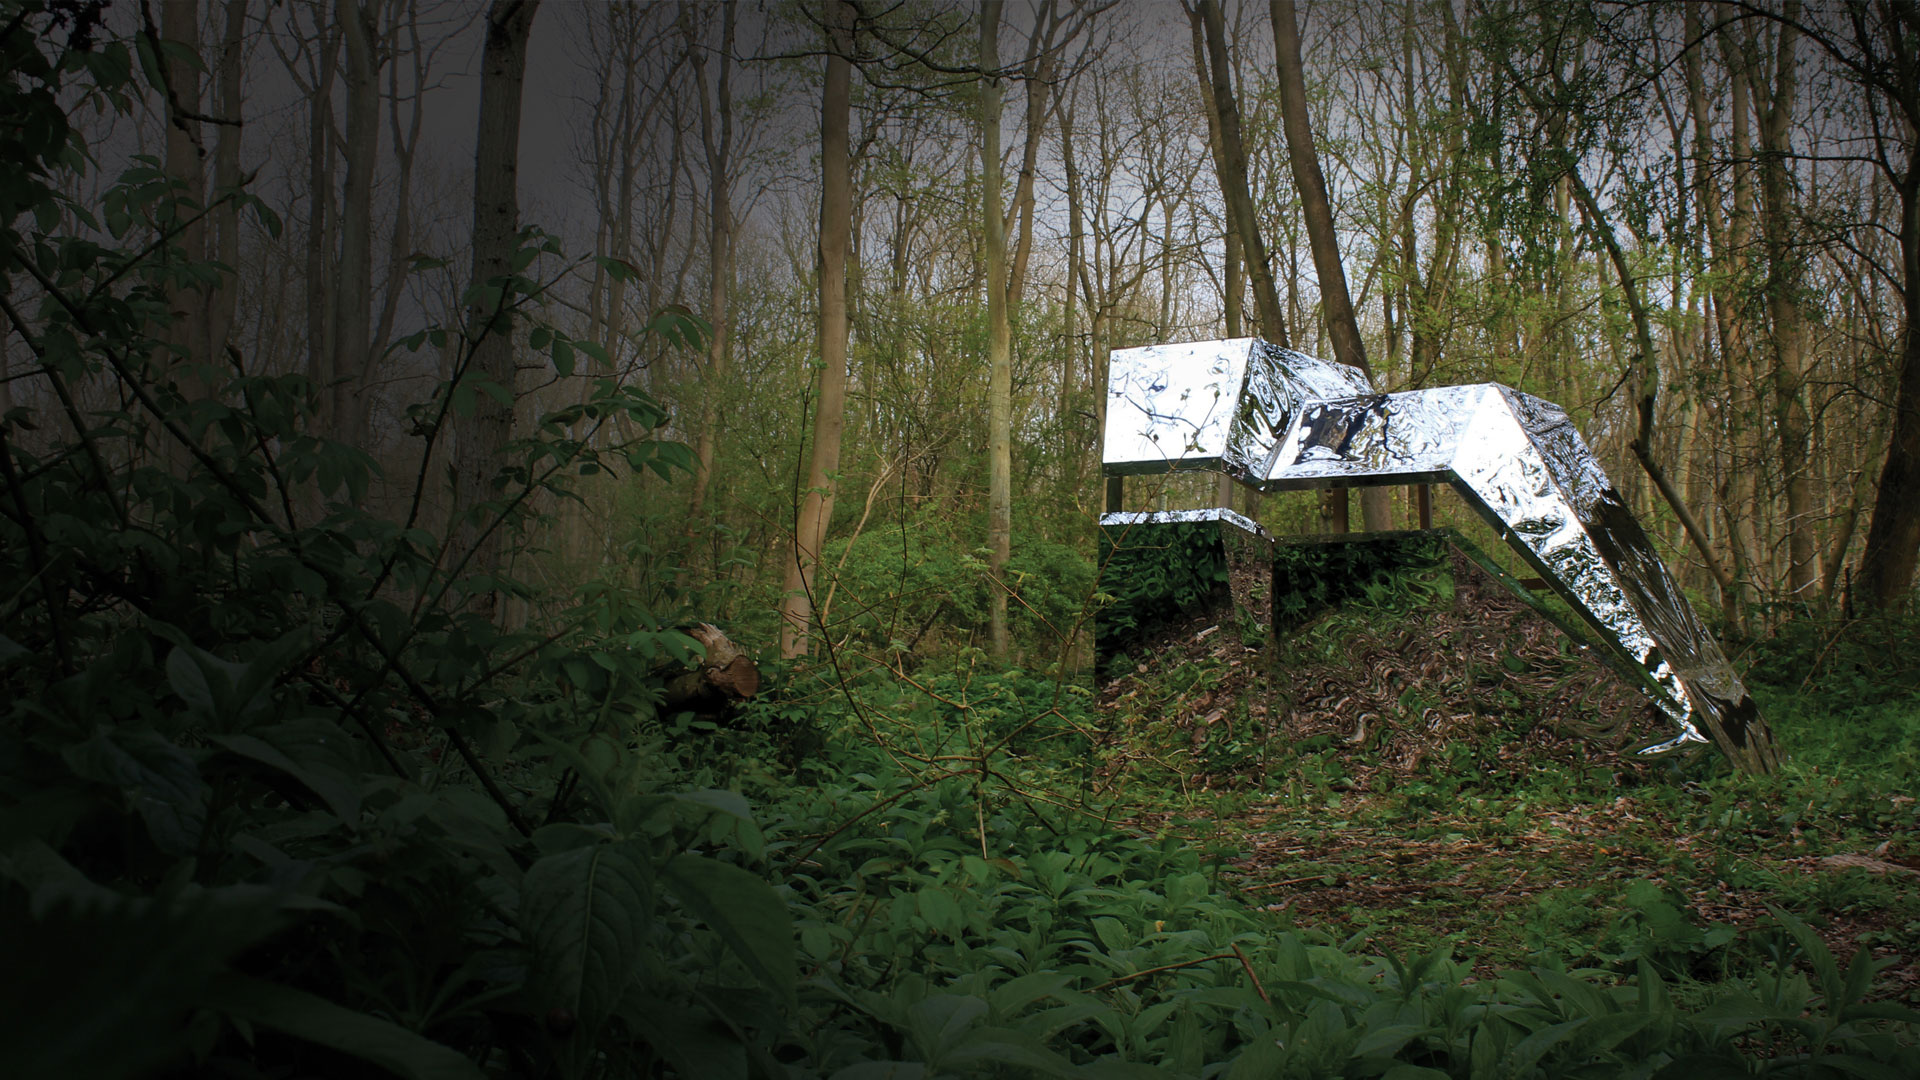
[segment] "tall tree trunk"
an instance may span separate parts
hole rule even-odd
[[[511,400],[516,387],[510,293],[505,280],[512,275],[518,230],[517,167],[522,97],[530,30],[541,0],[493,0],[486,14],[475,155],[472,286],[475,300],[468,310],[469,333],[476,341],[467,378],[483,380],[504,389]],[[501,465],[500,455],[511,436],[514,418],[512,403],[502,403],[488,392],[473,394],[473,412],[459,428],[454,468],[456,501],[464,517],[459,547],[474,552],[468,563],[469,572],[491,578],[501,573],[501,530],[493,528],[480,508],[492,495],[493,480]],[[497,611],[497,593],[491,589],[473,599],[474,612],[490,619]]]
[[[1904,328],[1896,396],[1893,407],[1890,443],[1880,477],[1859,571],[1865,604],[1879,609],[1896,604],[1911,588],[1920,554],[1920,144],[1909,144],[1904,174],[1896,177],[1900,208],[1899,241]],[[1910,134],[1920,123],[1920,80],[1913,77],[1920,62],[1908,53],[1903,102]]]
[[[729,353],[728,292],[731,283],[733,223],[729,191],[733,125],[731,59],[735,38],[737,5],[729,4],[721,6],[722,25],[716,88],[710,102],[702,43],[697,40],[690,6],[682,9],[701,102],[701,130],[709,177],[709,249],[711,265],[707,316],[712,329],[702,397],[693,486],[688,513],[689,535],[697,535],[712,479],[717,442],[718,400],[726,385]]]
[[[214,68],[215,86],[214,102],[215,114],[225,121],[219,131],[214,150],[214,187],[216,198],[230,193],[241,184],[240,152],[242,129],[246,0],[226,0],[220,55]],[[237,304],[237,281],[240,270],[239,217],[235,201],[227,199],[211,214],[215,229],[214,257],[229,269],[207,299],[208,343],[216,353],[223,352],[229,342]]]
[[[1243,313],[1242,309],[1241,246],[1236,215],[1227,206],[1223,211],[1223,257],[1222,280],[1224,329],[1229,340],[1242,337]],[[1208,147],[1218,175],[1224,151],[1221,139],[1219,115],[1214,103],[1203,29],[1197,12],[1189,12],[1197,86],[1208,128]],[[1235,486],[1229,474],[1221,471],[1216,478],[1215,503],[1221,507],[1231,507]]]
[[[1309,116],[1294,0],[1270,0],[1284,125],[1292,174],[1301,200],[1312,255],[1320,287],[1323,310],[1336,361],[1356,367],[1371,376],[1339,254],[1336,232],[1324,177],[1318,161]],[[1393,528],[1389,491],[1373,486],[1361,492],[1362,520],[1367,531],[1386,531]],[[1333,502],[1335,531],[1344,531],[1344,508]]]
[[[425,112],[423,98],[427,90],[428,55],[422,45],[419,22],[419,0],[405,0],[404,13],[398,4],[395,8],[388,82],[388,112],[390,143],[394,157],[394,221],[387,248],[385,274],[380,307],[369,344],[371,355],[380,356],[389,344],[409,279],[409,264],[413,254],[411,183]],[[411,70],[411,83],[404,91],[400,84],[401,58],[404,54]],[[401,117],[402,102],[408,103],[408,115],[404,125]],[[410,42],[404,49],[399,42],[403,28]]]
[[[1630,317],[1634,335],[1634,354],[1631,360],[1631,378],[1635,385],[1637,425],[1630,447],[1647,475],[1678,518],[1724,596],[1732,591],[1732,585],[1709,539],[1658,462],[1651,446],[1659,385],[1656,348],[1639,281],[1634,276],[1622,247],[1583,180],[1575,171],[1569,175],[1571,189],[1592,231],[1596,234],[1614,267]]]
[[[1085,274],[1085,220],[1082,187],[1072,147],[1072,108],[1060,108],[1059,113],[1063,165],[1065,176],[1068,217],[1068,257],[1063,320],[1065,345],[1060,372],[1060,388],[1057,408],[1059,429],[1062,436],[1060,452],[1063,469],[1072,491],[1078,489],[1080,453],[1073,436],[1077,428],[1073,418],[1074,401],[1077,390],[1079,357],[1078,322],[1079,283]]]
[[[1683,52],[1682,58],[1693,130],[1693,191],[1695,206],[1711,252],[1709,302],[1712,309],[1712,325],[1721,349],[1723,370],[1732,372],[1729,355],[1732,345],[1732,291],[1727,280],[1732,267],[1726,226],[1722,216],[1720,195],[1713,181],[1712,115],[1705,88],[1701,13],[1699,0],[1688,0],[1683,17],[1683,38],[1700,44]],[[1743,580],[1746,574],[1740,536],[1730,535],[1725,538],[1733,566],[1728,589],[1723,593],[1722,615],[1728,626],[1741,629],[1744,615]],[[1727,378],[1722,420],[1730,436],[1738,403],[1734,379]],[[1705,354],[1707,344],[1702,341],[1700,352]],[[1703,269],[1708,268],[1707,260],[1701,259]]]
[[[1788,156],[1796,90],[1795,30],[1801,9],[1798,0],[1786,0],[1778,33],[1772,94],[1754,94],[1762,104],[1760,119],[1760,172],[1763,218],[1763,241],[1767,256],[1766,299],[1776,356],[1770,384],[1787,505],[1788,589],[1793,600],[1808,604],[1815,599],[1819,571],[1815,529],[1816,510],[1810,473],[1810,420],[1803,396],[1807,365],[1804,320],[1797,294],[1801,284],[1800,257],[1794,249]],[[1749,76],[1758,74],[1750,65]]]
[[[1002,0],[988,0],[982,5],[979,37],[982,188],[988,322],[989,499],[988,516],[990,616],[990,643],[993,657],[1004,660],[1009,650],[1006,568],[1010,556],[1011,398],[1010,329],[1007,287],[1007,253],[1000,158],[1002,94],[998,41]]]
[[[1067,192],[1069,219],[1069,251],[1068,308],[1069,350],[1062,367],[1061,413],[1064,455],[1070,462],[1072,489],[1078,492],[1085,474],[1089,449],[1093,449],[1092,462],[1097,476],[1100,457],[1097,448],[1104,437],[1106,399],[1104,314],[1095,286],[1097,251],[1089,255],[1086,222],[1085,193],[1075,144],[1073,108],[1063,108],[1059,114],[1062,164]],[[1086,356],[1092,384],[1092,446],[1083,440],[1084,430],[1072,417],[1077,388],[1078,358],[1072,333],[1077,305],[1084,303],[1088,325]]]
[[[314,52],[311,83],[301,87],[307,99],[308,174],[307,179],[308,220],[304,246],[304,278],[308,296],[304,308],[307,352],[306,373],[315,391],[319,429],[330,433],[333,429],[332,395],[326,390],[333,378],[332,318],[333,290],[332,252],[336,220],[333,198],[334,140],[332,89],[338,66],[340,29],[317,15],[316,19],[321,25],[312,44]],[[287,69],[295,71],[290,59]]]
[[[1748,324],[1733,283],[1744,277],[1751,244],[1752,181],[1751,104],[1747,74],[1749,63],[1743,37],[1745,23],[1729,19],[1717,32],[1723,63],[1729,75],[1729,134],[1732,165],[1724,253],[1716,251],[1717,275],[1725,283],[1716,298],[1716,317],[1736,428],[1730,435],[1746,434],[1752,428],[1757,405]],[[1759,509],[1758,488],[1760,453],[1734,439],[1732,462],[1722,501],[1728,524],[1729,545],[1739,577],[1754,589],[1760,587],[1760,551],[1754,531]],[[1721,8],[1725,16],[1739,14],[1731,5]]]
[[[379,131],[378,61],[375,52],[376,31],[374,7],[359,0],[339,0],[335,16],[342,31],[346,57],[344,84],[346,92],[345,173],[340,219],[340,257],[336,270],[331,399],[334,437],[356,446],[366,446],[366,396],[372,321],[372,192]]]
[[[1018,225],[1008,276],[1007,301],[1011,319],[1021,308],[1033,241],[1036,197],[1035,185],[1039,151],[1059,55],[1055,40],[1061,24],[1057,11],[1057,0],[1044,0],[1037,12],[1021,74],[1026,103],[1022,158],[1015,191],[1012,215],[1017,217]]]
[[[1189,21],[1199,23],[1195,49],[1204,48],[1210,80],[1204,84],[1219,130],[1219,152],[1215,156],[1216,171],[1229,213],[1237,225],[1253,289],[1263,337],[1274,344],[1290,346],[1287,327],[1251,195],[1241,120],[1232,83],[1224,19],[1218,0],[1199,0],[1196,10],[1189,10]]]
[[[197,0],[162,0],[159,37],[180,47],[179,54],[161,53],[167,91],[164,172],[175,185],[173,213],[186,222],[172,241],[183,259],[197,263],[207,258],[206,228],[199,212],[205,201],[205,147],[202,139],[199,17]],[[206,297],[197,287],[179,283],[183,278],[171,278],[165,288],[169,320],[159,333],[179,354],[162,351],[156,360],[167,369],[179,392],[189,400],[206,396],[208,388],[191,365],[212,363],[206,316]],[[183,474],[193,459],[188,449],[166,438],[158,444],[170,470]]]
[[[1598,240],[1619,281],[1633,330],[1633,353],[1629,360],[1629,376],[1634,383],[1637,427],[1629,445],[1647,475],[1683,525],[1724,596],[1733,587],[1704,530],[1694,518],[1681,495],[1664,473],[1653,451],[1652,438],[1659,386],[1658,355],[1639,282],[1611,225],[1575,166],[1562,174],[1562,188],[1579,208],[1590,233]],[[1504,73],[1523,93],[1532,107],[1556,133],[1565,120],[1555,106],[1543,101],[1526,79],[1508,65]]]
[[[852,193],[850,141],[852,28],[855,9],[845,0],[827,0],[826,18],[829,37],[821,112],[822,194],[818,251],[819,291],[819,348],[822,365],[817,375],[816,410],[806,489],[798,511],[792,557],[786,572],[781,651],[786,659],[807,655],[817,567],[830,521],[844,425],[848,346],[847,267],[852,235]]]

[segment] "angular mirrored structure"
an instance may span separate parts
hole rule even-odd
[[[1777,761],[1771,735],[1723,651],[1690,606],[1645,534],[1561,408],[1500,384],[1482,384],[1378,394],[1359,370],[1247,338],[1116,351],[1111,355],[1103,467],[1108,476],[1183,470],[1216,470],[1263,491],[1436,482],[1450,483],[1601,639],[1642,675],[1643,686],[1675,724],[1674,736],[1644,751],[1658,753],[1712,740],[1742,769],[1768,772]]]
[[[1101,523],[1099,551],[1103,590],[1114,598],[1096,618],[1095,658],[1102,671],[1116,655],[1134,650],[1168,622],[1203,613],[1220,615],[1242,625],[1266,622],[1255,610],[1269,593],[1274,562],[1274,538],[1253,521],[1227,508],[1184,511],[1106,514]]]

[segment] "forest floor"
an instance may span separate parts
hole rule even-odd
[[[1276,645],[1255,630],[1265,612],[1236,617],[1226,603],[1161,624],[1097,693],[1107,732],[1100,773],[1108,788],[1166,792],[1132,821],[1143,833],[1184,835],[1217,861],[1220,881],[1282,920],[1406,955],[1443,948],[1484,974],[1539,963],[1629,971],[1642,958],[1683,979],[1717,983],[1785,945],[1770,907],[1807,919],[1842,960],[1864,947],[1883,966],[1878,993],[1920,1003],[1920,814],[1891,752],[1849,761],[1819,750],[1828,725],[1843,722],[1788,696],[1761,697],[1790,763],[1774,778],[1735,777],[1712,755],[1648,765],[1634,759],[1632,746],[1664,734],[1646,700],[1504,590],[1458,565],[1440,589],[1389,590],[1323,614]],[[1894,750],[1917,750],[1912,709],[1893,736]]]

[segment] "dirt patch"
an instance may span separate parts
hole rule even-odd
[[[1439,601],[1325,611],[1280,641],[1251,646],[1243,633],[1250,611],[1261,625],[1270,625],[1269,591],[1248,567],[1235,567],[1228,586],[1206,607],[1147,628],[1131,649],[1132,665],[1101,684],[1098,703],[1113,719],[1108,732],[1127,734],[1146,722],[1167,731],[1160,749],[1192,758],[1191,781],[1207,789],[1243,789],[1268,783],[1262,756],[1247,756],[1221,764],[1198,752],[1221,739],[1276,739],[1279,745],[1328,745],[1352,749],[1343,760],[1354,791],[1363,793],[1420,775],[1436,755],[1462,744],[1497,747],[1471,766],[1485,774],[1521,774],[1547,767],[1628,770],[1627,747],[1662,734],[1668,722],[1646,696],[1535,610],[1456,551],[1449,550],[1450,591]],[[1180,670],[1208,665],[1206,685],[1164,692]],[[1107,765],[1110,772],[1153,749],[1116,745]]]

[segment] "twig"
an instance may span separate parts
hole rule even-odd
[[[495,803],[499,805],[514,828],[524,836],[530,837],[533,831],[487,770],[483,766],[465,736],[450,725],[446,725],[445,730],[449,739],[468,767]]]
[[[1091,992],[1097,993],[1145,977],[1169,971],[1181,969],[1221,960],[1239,958],[1244,965],[1245,959],[1235,945],[1232,952],[1212,955],[1198,959],[1165,965],[1114,978],[1093,988]],[[1267,999],[1265,992],[1260,990],[1263,1000]],[[1259,982],[1255,979],[1256,989]]]
[[[1269,1006],[1273,1005],[1271,999],[1265,990],[1247,957],[1236,943],[1230,943],[1230,947],[1234,956],[1238,959],[1260,997]]]
[[[1331,875],[1325,874],[1315,874],[1306,876],[1279,881],[1256,884],[1242,887],[1244,891],[1250,892],[1254,891],[1276,889],[1292,885],[1300,884],[1312,881],[1320,881]]]
[[[790,862],[790,867],[805,863],[827,843],[864,818],[899,801],[909,795],[925,789],[943,780],[972,773],[972,769],[946,771],[929,779],[922,779],[905,789],[876,803],[847,819],[830,831],[819,838],[811,848]]]
[[[0,296],[0,312],[4,312],[47,376],[94,469],[102,491],[123,528],[130,524],[127,511],[112,489],[107,468],[86,425],[85,419],[59,373],[45,354],[39,342],[31,336],[21,315],[5,296]]]

